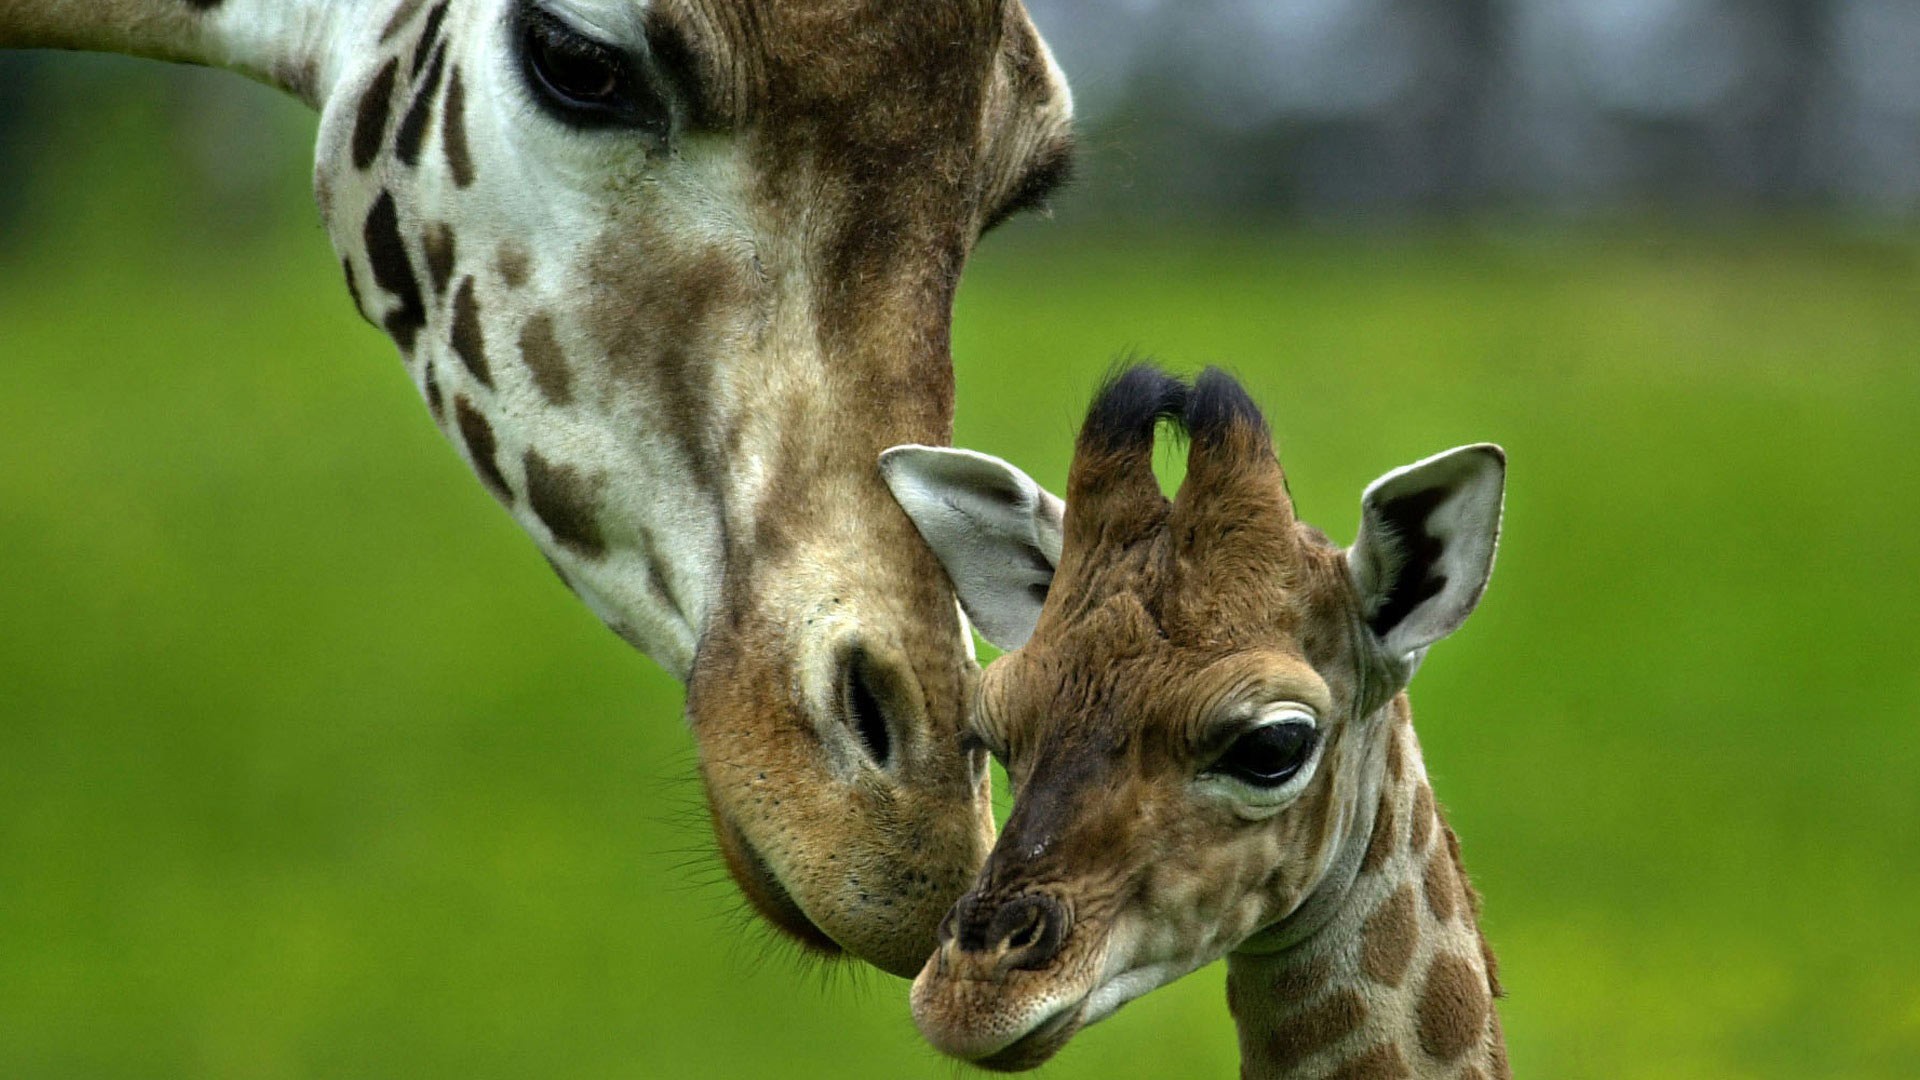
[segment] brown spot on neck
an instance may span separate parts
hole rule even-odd
[[[1314,954],[1300,962],[1286,965],[1272,978],[1271,991],[1274,996],[1284,1001],[1305,1002],[1320,993],[1331,979],[1333,966],[1330,956],[1323,952]]]
[[[434,292],[438,295],[444,295],[450,282],[456,258],[456,239],[451,227],[443,222],[436,222],[427,229],[423,241],[423,247]]]
[[[452,349],[472,375],[484,386],[492,387],[491,372],[473,277],[469,276],[462,280],[455,298],[451,340]]]
[[[1403,1080],[1412,1076],[1407,1063],[1397,1046],[1390,1043],[1381,1043],[1369,1048],[1358,1055],[1345,1061],[1324,1076],[1323,1080]]]
[[[447,45],[442,44],[435,51],[423,79],[419,81],[412,102],[402,120],[395,138],[395,155],[409,169],[417,165],[424,140],[429,128],[435,98],[444,77],[447,54]]]
[[[341,264],[347,289],[351,300],[361,317],[370,322],[374,321],[368,313],[359,289],[358,280],[351,257],[342,257]]]
[[[380,34],[379,43],[385,44],[391,41],[419,12],[424,6],[425,0],[400,0]]]
[[[427,62],[430,54],[438,43],[443,22],[451,0],[441,0],[429,12],[413,51],[413,56],[410,68],[411,76],[415,79],[419,78]]]
[[[442,112],[442,146],[451,176],[457,188],[466,189],[472,185],[476,176],[464,124],[464,87],[460,70],[456,65],[449,77]]]
[[[351,142],[351,159],[356,170],[364,171],[370,168],[384,143],[391,110],[391,105],[399,64],[398,59],[387,62],[379,71],[363,93],[358,106]]]
[[[521,330],[519,342],[522,358],[536,386],[547,400],[554,405],[566,405],[572,401],[572,374],[565,354],[557,339],[553,318],[545,313],[535,313]]]
[[[1371,979],[1390,987],[1399,986],[1413,957],[1419,938],[1419,926],[1416,900],[1411,883],[1403,883],[1370,916],[1364,926],[1361,954],[1362,968]]]
[[[1430,785],[1421,782],[1415,795],[1410,824],[1409,849],[1416,854],[1424,852],[1430,840],[1436,814],[1434,798]]]
[[[1281,1021],[1270,1034],[1264,1047],[1268,1062],[1277,1072],[1293,1068],[1312,1055],[1329,1048],[1359,1029],[1366,1022],[1368,1011],[1365,1000],[1353,989],[1342,989],[1314,1006],[1295,1012]]]
[[[1457,909],[1458,888],[1453,861],[1444,846],[1436,846],[1426,864],[1424,876],[1424,891],[1427,905],[1434,918],[1444,923],[1452,919]]]
[[[1391,789],[1382,792],[1375,816],[1373,828],[1361,867],[1361,872],[1365,874],[1377,874],[1384,868],[1393,851],[1395,839],[1395,813]]]
[[[363,231],[363,241],[376,285],[397,298],[398,306],[383,321],[384,327],[403,352],[411,353],[418,333],[425,323],[426,313],[420,285],[399,228],[398,208],[390,191],[382,190],[369,212]]]
[[[474,468],[497,499],[507,503],[511,498],[510,489],[497,461],[497,444],[489,422],[467,397],[463,395],[455,399],[456,421]]]
[[[1417,1011],[1417,1029],[1421,1048],[1432,1058],[1442,1062],[1454,1061],[1487,1036],[1490,1000],[1484,978],[1468,958],[1443,953],[1430,965],[1422,989]]]
[[[507,288],[516,289],[523,287],[529,281],[531,257],[527,249],[510,241],[501,245],[496,256],[496,268]]]
[[[422,379],[425,397],[432,417],[437,424],[443,424],[445,419],[443,394],[430,357],[422,364]]]
[[[606,545],[594,508],[590,487],[578,471],[569,466],[551,464],[535,450],[529,449],[523,459],[526,479],[528,503],[559,544],[584,557],[597,557],[605,553]]]

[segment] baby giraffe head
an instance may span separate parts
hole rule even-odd
[[[1109,382],[1092,405],[1077,444],[1065,506],[1007,463],[964,451],[902,446],[882,462],[892,489],[947,568],[969,613],[990,641],[1011,649],[984,673],[971,732],[1005,764],[1017,797],[1011,817],[986,866],[941,926],[940,945],[915,982],[911,999],[918,1027],[939,1049],[988,1068],[1017,1071],[1046,1061],[1077,1031],[1134,998],[1232,952],[1280,950],[1316,932],[1355,880],[1383,777],[1394,703],[1430,645],[1459,627],[1482,595],[1493,563],[1504,489],[1504,453],[1493,445],[1466,446],[1387,474],[1366,490],[1358,540],[1344,551],[1297,518],[1262,414],[1234,379],[1210,369],[1191,386],[1142,365]],[[1157,429],[1164,420],[1190,436],[1187,476],[1174,500],[1163,497],[1151,467]]]

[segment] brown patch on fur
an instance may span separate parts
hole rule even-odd
[[[398,59],[387,62],[378,72],[363,93],[357,108],[351,143],[351,156],[354,167],[361,171],[369,170],[385,141],[385,134],[391,114],[391,105],[399,64]]]
[[[492,383],[484,333],[479,314],[474,278],[469,276],[463,279],[455,298],[451,338],[452,349],[472,375],[483,385],[491,387]]]
[[[1390,782],[1396,786],[1404,781],[1406,770],[1406,760],[1401,728],[1396,725],[1389,731],[1387,753],[1387,771]]]
[[[1367,1019],[1368,1011],[1364,999],[1353,990],[1347,989],[1331,995],[1319,1004],[1296,1012],[1282,1019],[1269,1036],[1267,1048],[1269,1061],[1280,1071],[1293,1068],[1310,1056],[1331,1047],[1361,1027]]]
[[[1361,873],[1378,873],[1385,865],[1394,848],[1395,816],[1389,792],[1383,792],[1376,813],[1373,829],[1361,868]]]
[[[423,241],[423,248],[434,292],[442,295],[446,292],[454,266],[456,253],[456,239],[451,227],[443,222],[436,222],[427,229]]]
[[[379,43],[385,44],[391,41],[407,23],[415,17],[424,5],[425,0],[401,0],[393,12],[380,34]]]
[[[1428,908],[1436,919],[1444,923],[1452,919],[1457,908],[1458,888],[1452,860],[1443,846],[1436,846],[1427,862],[1424,877],[1424,891]]]
[[[553,319],[545,312],[533,314],[519,335],[519,345],[523,360],[537,387],[549,402],[556,405],[566,405],[572,401],[572,375],[567,358],[557,339]]]
[[[1487,1080],[1485,1073],[1476,1066],[1469,1065],[1460,1075],[1459,1080]]]
[[[1324,1076],[1322,1080],[1404,1080],[1412,1075],[1410,1070],[1398,1047],[1390,1043],[1380,1043],[1346,1061]]]
[[[1490,999],[1483,979],[1468,960],[1454,955],[1441,955],[1429,966],[1417,1010],[1417,1029],[1422,1049],[1433,1058],[1443,1062],[1457,1059],[1486,1036]]]
[[[370,323],[375,322],[365,307],[359,288],[357,276],[351,258],[343,257],[341,263],[347,289],[351,300],[360,316]]]
[[[496,256],[496,268],[506,286],[512,289],[522,288],[530,278],[531,255],[524,247],[510,241],[502,244]]]
[[[443,424],[445,419],[443,395],[430,357],[423,365],[422,380],[427,405],[436,424]]]
[[[416,42],[410,67],[410,74],[413,79],[419,78],[432,52],[439,41],[442,25],[451,0],[441,0],[430,11],[423,25],[421,34]]]
[[[591,491],[577,469],[550,464],[535,450],[529,449],[523,458],[529,505],[559,543],[583,557],[597,557],[605,553],[606,543],[593,509]]]
[[[425,325],[426,313],[420,286],[399,228],[397,205],[391,193],[383,189],[370,210],[363,231],[365,250],[376,284],[399,300],[398,307],[384,318],[382,325],[404,352],[411,354],[419,331]]]
[[[442,115],[442,147],[455,186],[463,190],[471,186],[476,178],[464,124],[464,86],[459,68],[455,65],[448,79]]]
[[[1368,919],[1364,927],[1361,957],[1363,969],[1370,978],[1390,987],[1399,986],[1413,957],[1419,938],[1419,928],[1415,898],[1411,884],[1402,884]]]
[[[1409,841],[1409,849],[1416,854],[1424,853],[1430,840],[1436,812],[1433,793],[1430,785],[1422,783],[1416,793],[1412,816]]]
[[[476,471],[496,498],[504,502],[510,501],[512,493],[496,459],[497,443],[487,419],[463,394],[455,399],[455,410],[457,425]]]
[[[1271,994],[1280,1001],[1296,1003],[1309,1000],[1320,992],[1332,977],[1332,959],[1323,951],[1300,962],[1287,965],[1272,979]]]
[[[409,169],[417,165],[425,136],[428,132],[435,98],[445,73],[447,46],[443,43],[434,53],[425,75],[418,83],[412,102],[402,120],[395,138],[395,155]]]

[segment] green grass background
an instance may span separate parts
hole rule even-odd
[[[955,1070],[917,1042],[901,982],[868,970],[808,968],[746,921],[707,848],[677,685],[594,622],[438,438],[386,341],[355,318],[304,191],[306,118],[287,112],[283,226],[241,243],[185,214],[150,103],[107,95],[26,176],[35,227],[0,255],[0,1077],[946,1077]],[[1209,233],[1114,227],[1084,216],[994,237],[972,267],[958,313],[959,439],[1062,484],[1074,423],[1096,378],[1122,349],[1236,368],[1270,409],[1304,516],[1349,537],[1361,487],[1383,470],[1462,441],[1500,440],[1512,455],[1508,527],[1495,583],[1479,615],[1428,660],[1413,693],[1436,786],[1462,835],[1511,994],[1503,1009],[1517,1072],[1539,1078],[1920,1076],[1920,453],[1920,242],[1817,224]],[[1076,1040],[1046,1077],[1235,1076],[1219,966],[1145,998]]]

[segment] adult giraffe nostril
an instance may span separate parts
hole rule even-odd
[[[887,673],[882,672],[864,650],[856,649],[851,654],[846,666],[842,699],[842,717],[856,736],[865,754],[874,764],[883,769],[888,767],[894,751],[894,741],[887,704],[889,679]]]

